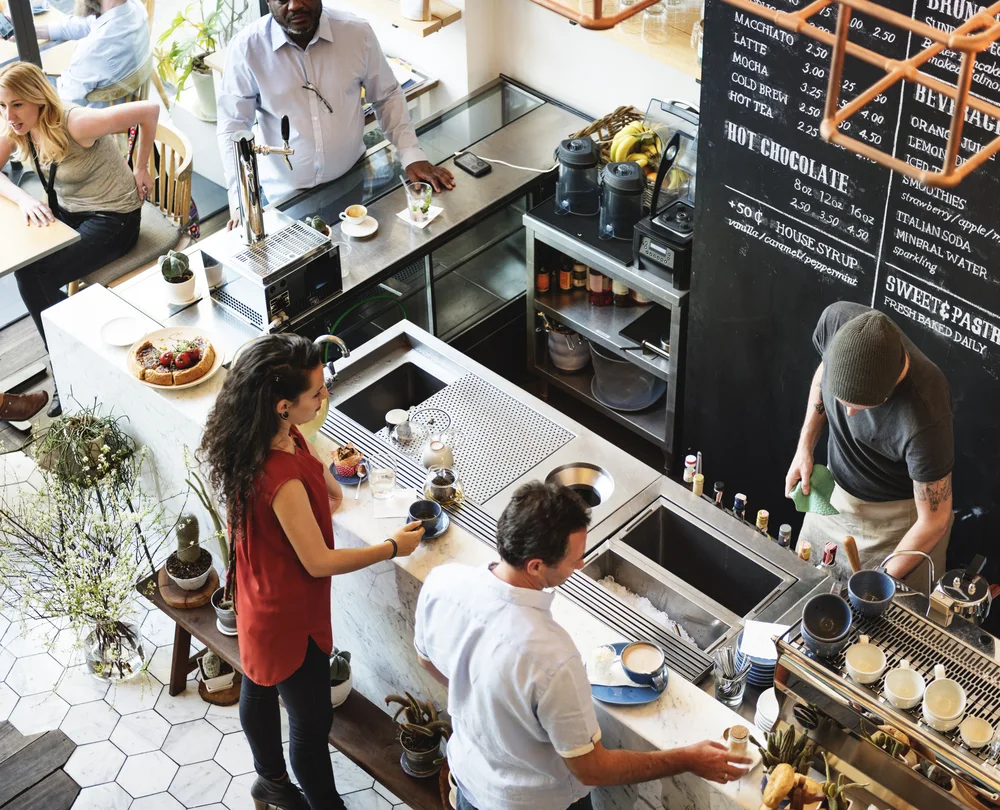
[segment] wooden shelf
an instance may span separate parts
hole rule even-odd
[[[638,31],[629,30],[629,20],[610,30],[601,32],[602,36],[608,37],[633,50],[641,53],[700,81],[701,77],[701,68],[698,63],[696,50],[690,44],[691,30],[698,21],[696,13],[692,19],[687,16],[682,16],[670,22],[667,42],[660,44],[650,44],[643,39],[640,26]]]
[[[432,20],[424,22],[405,19],[400,13],[399,0],[347,0],[347,4],[379,16],[395,27],[408,31],[420,37],[425,37],[461,19],[463,11],[439,0],[430,0]]]

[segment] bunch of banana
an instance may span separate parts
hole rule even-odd
[[[614,136],[610,148],[610,162],[636,162],[640,167],[644,168],[659,155],[662,149],[662,141],[654,130],[640,121],[634,121],[625,126]]]

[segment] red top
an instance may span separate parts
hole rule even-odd
[[[332,518],[322,463],[311,454],[301,433],[294,425],[289,431],[297,449],[294,454],[272,449],[256,482],[248,510],[245,538],[236,543],[236,604],[241,664],[247,676],[257,685],[272,686],[290,677],[303,664],[310,636],[325,653],[332,652],[331,601],[331,577],[312,577],[305,569],[280,525],[272,506],[274,496],[283,484],[294,479],[300,480],[306,489],[313,512],[328,548],[334,549]]]

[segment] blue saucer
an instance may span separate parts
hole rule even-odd
[[[441,524],[436,532],[425,532],[421,539],[426,541],[436,539],[444,534],[450,528],[450,517],[447,512],[442,511],[442,517]]]
[[[649,703],[658,699],[662,692],[650,686],[613,686],[591,685],[592,696],[596,699],[605,703],[620,705],[640,705]],[[629,642],[619,642],[610,645],[619,656]],[[669,679],[669,669],[666,675]]]

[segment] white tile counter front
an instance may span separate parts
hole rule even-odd
[[[178,510],[186,492],[182,448],[197,448],[206,418],[227,374],[224,368],[202,385],[182,391],[157,390],[141,384],[126,368],[127,349],[109,346],[100,339],[100,328],[114,317],[145,317],[103,287],[90,287],[43,313],[53,366],[66,411],[98,400],[107,409],[129,418],[123,428],[148,448],[160,498],[173,498]],[[355,688],[381,706],[384,695],[407,689],[445,704],[445,691],[418,667],[412,646],[414,608],[421,583],[435,566],[452,561],[481,566],[497,558],[495,551],[455,524],[443,538],[420,546],[413,555],[336,578],[333,588],[332,619],[337,646],[351,651]],[[696,686],[675,675],[658,701],[641,707],[621,708],[597,704],[605,746],[645,750],[668,749],[720,736],[724,728],[744,720]],[[757,810],[760,803],[760,767],[738,782],[722,786],[687,775],[636,786],[595,790],[594,799],[597,808],[670,808],[674,810],[727,810],[738,807]],[[382,542],[403,520],[374,518],[370,493],[365,486],[356,501],[353,490],[346,490],[343,505],[333,518],[338,545],[355,547]],[[594,645],[625,639],[558,593],[552,607],[555,617],[573,637],[585,661]],[[334,446],[321,434],[315,442],[325,456]],[[160,325],[146,318],[152,331]]]

